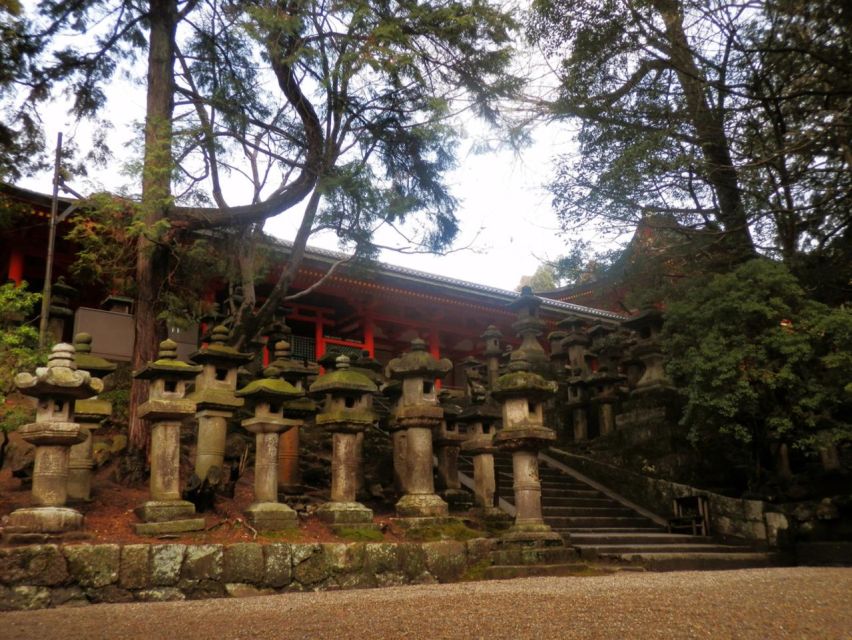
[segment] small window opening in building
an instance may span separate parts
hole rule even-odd
[[[275,414],[279,412],[281,408],[282,407],[278,404],[271,404],[270,403],[269,408],[270,413]]]
[[[432,393],[433,387],[433,383],[428,381],[424,381],[423,386],[423,391],[424,395],[428,395]]]
[[[356,399],[355,398],[351,396],[347,396],[346,398],[345,396],[345,407],[348,408],[354,408],[356,403]]]
[[[537,411],[537,404],[529,401],[528,406],[529,415],[535,415]]]
[[[64,409],[65,404],[64,401],[60,400],[55,400],[54,403],[54,411],[57,413],[61,413]]]
[[[177,391],[177,381],[173,380],[166,380],[164,383],[164,388],[166,392],[173,393]]]
[[[216,368],[215,372],[216,380],[221,381],[226,380],[228,373],[228,369],[224,368]]]
[[[483,433],[488,435],[491,431],[491,424],[489,423],[483,423],[482,428]]]

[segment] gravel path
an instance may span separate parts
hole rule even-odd
[[[298,638],[347,640],[359,638],[489,639],[646,638],[724,638],[772,640],[786,638],[852,639],[852,568],[778,568],[720,572],[630,573],[600,577],[542,578],[339,592],[304,593],[237,599],[165,603],[104,605],[0,614],[0,639],[130,639],[245,638]]]

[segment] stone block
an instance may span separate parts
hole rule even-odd
[[[84,606],[90,604],[83,590],[77,586],[69,586],[67,587],[59,587],[51,589],[50,594],[50,602],[52,607],[63,607]]]
[[[262,545],[255,543],[237,543],[224,547],[224,564],[222,578],[224,582],[237,583],[241,582],[246,583],[259,584],[263,582],[265,571]]]
[[[200,530],[204,528],[204,518],[192,518],[190,519],[174,520],[165,522],[135,523],[133,526],[136,534],[142,536],[157,536],[181,533]]]
[[[110,585],[102,587],[86,589],[86,595],[91,603],[115,603],[132,602],[134,599],[132,592],[116,585]]]
[[[373,574],[377,574],[387,572],[397,571],[399,567],[399,560],[398,545],[391,543],[369,543],[365,545],[365,554],[364,565],[366,570]]]
[[[140,589],[148,587],[150,583],[150,564],[151,546],[146,544],[138,544],[134,545],[124,545],[121,550],[119,577],[119,586],[128,589]]]
[[[318,549],[317,552],[295,565],[294,570],[294,579],[304,586],[314,586],[328,578],[331,574],[331,569],[329,566],[328,558],[323,551],[323,546],[317,545]]]
[[[377,587],[390,587],[406,585],[409,581],[405,574],[401,572],[384,572],[376,575]]]
[[[378,586],[378,582],[375,575],[363,571],[355,573],[341,574],[335,577],[338,584],[339,588],[344,589],[374,588]]]
[[[116,544],[101,544],[97,545],[77,545],[65,546],[63,550],[68,563],[69,572],[72,581],[85,588],[98,588],[113,584],[118,581],[120,562],[120,546]]]
[[[427,572],[426,557],[425,551],[420,544],[405,543],[398,545],[398,554],[400,563],[400,567],[404,575],[410,580],[414,580],[418,578],[425,572]]]
[[[225,583],[225,590],[228,596],[237,598],[263,596],[275,594],[275,590],[270,588],[261,588],[253,585],[242,583]]]
[[[181,573],[182,579],[195,580],[218,579],[222,576],[223,560],[223,545],[210,544],[206,545],[188,545]]]
[[[195,515],[195,507],[191,502],[180,500],[165,500],[161,501],[153,500],[145,503],[133,510],[139,519],[146,523],[150,523],[165,522],[177,520],[192,519]]]
[[[227,595],[225,587],[223,583],[217,579],[211,579],[191,580],[183,579],[178,582],[177,587],[188,599],[205,599],[223,597]]]
[[[263,546],[264,568],[263,584],[270,587],[279,588],[286,586],[292,581],[292,562],[290,545],[285,543],[277,543]]]
[[[32,545],[25,547],[0,549],[0,584],[12,585],[23,584],[38,586],[53,586],[65,583],[69,578],[66,558],[57,545]]]
[[[331,543],[322,544],[322,552],[325,557],[330,570],[335,573],[349,573],[360,570],[363,565],[364,557],[364,548],[363,544]]]
[[[495,550],[497,543],[495,539],[491,538],[475,538],[466,542],[469,563],[473,564],[484,561],[489,559],[491,553]]]
[[[182,601],[187,598],[179,589],[172,587],[162,587],[137,591],[134,596],[137,601],[148,602]]]
[[[151,550],[150,579],[150,584],[157,587],[170,586],[175,585],[178,581],[186,549],[186,545],[180,544],[165,544],[161,545],[152,545]]]
[[[14,586],[12,587],[0,587],[0,612],[5,611],[33,610],[48,607],[51,602],[50,589],[39,586]]]
[[[426,562],[428,570],[439,582],[450,582],[458,579],[464,571],[467,565],[466,552],[466,547],[463,542],[451,541],[428,542],[422,545],[426,556]]]
[[[259,531],[279,531],[289,529],[293,529],[298,527],[298,517],[295,511],[286,505],[281,503],[275,503],[266,502],[252,504],[245,512],[247,519],[252,526]]]

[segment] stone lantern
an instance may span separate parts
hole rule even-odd
[[[278,458],[279,434],[302,424],[302,420],[284,417],[286,402],[303,398],[305,393],[279,377],[280,373],[273,365],[264,369],[263,378],[255,380],[235,392],[237,397],[245,398],[254,415],[241,421],[241,426],[255,435],[255,475],[254,486],[255,502],[246,509],[247,520],[257,529],[271,531],[297,527],[297,515],[291,508],[278,502]]]
[[[407,491],[408,468],[407,463],[407,437],[406,430],[397,418],[397,412],[402,394],[402,384],[398,381],[389,381],[382,389],[382,393],[391,408],[387,425],[391,435],[394,487],[397,496],[402,497]]]
[[[89,501],[91,497],[91,482],[93,463],[93,431],[99,428],[104,421],[110,418],[112,411],[112,403],[95,397],[76,401],[75,416],[81,427],[81,432],[85,437],[84,441],[71,447],[69,460],[68,497],[72,500]],[[105,359],[91,354],[92,335],[86,333],[78,333],[75,337],[75,360],[78,370],[87,371],[93,376],[102,379],[116,370],[117,365]]]
[[[253,359],[253,354],[239,352],[226,344],[230,332],[224,325],[218,325],[211,331],[210,342],[190,356],[191,361],[199,365],[201,370],[195,381],[195,388],[190,398],[196,405],[196,415],[198,423],[197,444],[194,472],[202,480],[206,479],[209,471],[214,466],[223,471],[225,445],[227,436],[227,424],[237,409],[243,406],[244,400],[235,396],[239,368]]]
[[[350,369],[350,359],[346,356],[337,356],[335,369],[320,376],[310,387],[311,395],[324,399],[322,410],[316,415],[316,425],[330,433],[333,440],[332,467],[332,480],[330,501],[322,505],[316,512],[318,517],[334,529],[355,527],[360,528],[377,528],[372,521],[373,515],[371,510],[356,501],[357,479],[360,465],[356,445],[357,434],[368,428],[376,419],[372,406],[373,395],[377,390],[376,386],[364,373]]]
[[[480,337],[485,341],[484,355],[486,359],[487,369],[487,381],[489,389],[493,389],[499,374],[499,364],[503,351],[501,343],[502,334],[497,327],[493,325],[489,325]]]
[[[22,426],[18,432],[24,440],[36,447],[31,495],[35,506],[18,509],[11,513],[4,534],[9,541],[27,541],[29,535],[37,539],[79,530],[83,525],[83,516],[76,510],[66,507],[70,447],[83,441],[85,437],[79,424],[75,422],[75,401],[95,395],[103,389],[103,383],[86,371],[78,370],[74,362],[74,347],[60,342],[53,347],[46,367],[36,368],[35,375],[20,372],[15,378],[15,383],[21,393],[37,398],[36,421]]]
[[[405,494],[396,504],[397,514],[403,518],[420,518],[424,524],[427,518],[446,517],[448,513],[447,503],[436,494],[434,487],[432,433],[442,420],[443,412],[438,403],[435,382],[436,378],[443,378],[452,368],[452,363],[446,359],[436,359],[426,349],[426,344],[421,338],[412,339],[410,350],[402,356],[391,360],[386,369],[388,377],[402,382],[402,393],[395,412],[395,418],[400,428],[406,430],[406,481]]]
[[[281,433],[279,437],[278,454],[278,490],[285,494],[299,494],[302,490],[300,468],[300,433],[302,424],[317,412],[317,406],[315,401],[305,396],[284,402],[284,417],[298,420],[299,424]],[[278,371],[278,375],[296,389],[307,393],[310,379],[319,374],[319,366],[293,357],[290,343],[284,339],[274,343],[274,360],[269,364]]]
[[[485,519],[506,518],[506,514],[495,505],[496,479],[494,460],[495,447],[493,439],[501,418],[501,408],[483,394],[470,397],[470,404],[464,408],[456,420],[466,427],[465,441],[461,445],[462,451],[473,456],[474,504],[476,513]]]
[[[158,535],[198,530],[204,527],[204,518],[196,518],[194,504],[181,499],[180,486],[180,430],[182,421],[195,413],[195,403],[186,396],[187,386],[200,372],[202,367],[186,363],[177,359],[177,343],[171,340],[160,342],[158,358],[133,374],[135,378],[150,381],[148,400],[139,406],[138,415],[150,424],[150,500],[135,509],[135,513],[144,522],[135,524],[135,532],[140,535]]]
[[[439,400],[444,416],[434,431],[433,436],[437,460],[437,483],[440,495],[447,503],[451,511],[467,511],[471,506],[470,494],[461,487],[458,469],[458,457],[461,445],[465,438],[464,425],[456,420],[463,409],[449,391],[440,391]]]
[[[622,353],[622,347],[620,338],[613,328],[598,324],[589,330],[589,334],[594,350],[598,357],[599,369],[590,376],[589,385],[593,392],[590,398],[590,403],[598,408],[598,415],[599,435],[603,436],[612,432],[615,428],[615,405],[618,400],[618,386],[627,378],[618,373],[618,360]]]
[[[74,312],[71,306],[71,302],[77,295],[77,289],[69,285],[65,282],[64,277],[60,276],[52,286],[49,309],[48,332],[54,337],[57,342],[61,342],[65,335],[66,326],[74,318]]]
[[[545,323],[539,318],[539,309],[541,305],[541,300],[533,294],[532,289],[528,286],[524,286],[519,297],[507,307],[517,311],[517,320],[513,323],[512,328],[522,341],[517,351],[523,352],[527,363],[530,370],[540,373],[546,373],[549,368],[549,359],[538,339],[545,327]]]
[[[558,328],[566,333],[560,344],[567,357],[564,406],[566,410],[570,412],[574,442],[580,442],[588,439],[588,389],[591,372],[588,362],[591,357],[588,350],[590,340],[584,329],[585,321],[576,316],[568,316],[557,324]]]
[[[660,310],[653,308],[644,311],[635,317],[622,322],[623,327],[635,331],[639,335],[636,345],[632,348],[631,357],[639,360],[643,363],[644,371],[630,395],[636,396],[651,391],[668,390],[672,388],[666,376],[664,368],[664,358],[659,339],[663,323],[663,315]]]
[[[563,545],[562,538],[543,522],[541,503],[541,488],[537,455],[539,450],[548,446],[557,439],[555,432],[544,425],[543,403],[556,393],[556,384],[529,370],[529,365],[523,358],[523,352],[519,350],[513,353],[507,372],[498,379],[497,387],[492,394],[502,405],[503,428],[495,435],[494,441],[498,449],[512,452],[513,466],[513,485],[516,509],[515,523],[502,538],[504,542],[540,545]]]
[[[386,380],[383,374],[384,366],[377,360],[371,356],[369,350],[363,349],[358,357],[351,362],[351,369],[359,371],[363,373],[377,386],[377,390],[374,395],[374,400],[381,400],[383,396],[381,390],[386,382]],[[363,494],[365,489],[365,470],[363,462],[364,458],[363,454],[364,448],[365,432],[362,431],[357,434],[356,444],[357,456],[360,461],[357,482],[357,491],[359,495]]]

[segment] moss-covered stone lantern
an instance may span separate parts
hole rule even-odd
[[[300,438],[301,426],[296,426],[280,434],[278,454],[278,484],[279,492],[290,495],[302,493],[303,488],[301,483],[300,462]],[[290,341],[280,340],[274,344],[274,360],[269,364],[278,371],[278,375],[297,389],[307,393],[310,381],[319,374],[320,369],[318,365],[293,356]],[[317,409],[316,401],[306,396],[284,402],[284,416],[304,422],[316,413]]]
[[[664,357],[660,341],[660,335],[664,321],[663,314],[659,309],[651,308],[621,323],[623,327],[634,331],[639,335],[630,355],[643,363],[644,371],[630,395],[637,396],[648,392],[669,391],[672,387],[665,373],[664,366]]]
[[[253,381],[235,392],[237,397],[246,399],[253,416],[241,420],[242,427],[256,436],[254,490],[255,500],[246,511],[247,520],[258,530],[280,530],[297,527],[297,513],[286,505],[278,502],[278,458],[279,434],[302,425],[302,419],[285,417],[285,403],[304,398],[305,392],[295,387],[280,377],[280,372],[273,366],[265,368],[262,378]]]
[[[557,438],[555,432],[544,425],[544,402],[556,393],[557,384],[529,370],[529,365],[523,358],[523,352],[519,350],[513,353],[507,372],[499,378],[492,396],[502,403],[503,428],[495,435],[495,444],[498,448],[512,453],[514,489],[516,512],[515,523],[502,538],[505,542],[563,545],[562,538],[543,522],[541,504],[541,488],[537,455],[539,450],[548,446]]]
[[[53,347],[46,367],[37,367],[35,374],[19,373],[14,380],[19,392],[37,399],[36,421],[22,426],[18,432],[24,440],[36,447],[31,495],[35,506],[18,509],[11,513],[3,535],[10,541],[26,541],[30,535],[32,540],[79,530],[83,525],[83,516],[76,510],[66,507],[69,454],[69,448],[85,439],[79,424],[75,422],[75,402],[99,393],[103,388],[102,380],[92,377],[88,371],[77,370],[74,360],[75,349],[70,344],[60,343]]]
[[[562,350],[567,357],[563,406],[570,414],[574,442],[580,442],[588,439],[588,401],[589,379],[591,372],[589,361],[593,358],[589,352],[590,340],[586,332],[586,321],[571,314],[558,323],[557,327],[565,333],[561,343]]]
[[[493,389],[499,374],[500,358],[503,354],[503,350],[501,342],[503,335],[495,325],[489,325],[480,337],[485,343],[485,348],[483,354],[486,359],[488,388]]]
[[[437,487],[439,494],[448,504],[450,511],[459,512],[467,511],[472,505],[470,494],[461,487],[458,469],[458,458],[461,445],[465,438],[465,425],[457,420],[462,410],[459,400],[450,390],[442,390],[439,394],[439,400],[444,415],[433,434],[433,439],[437,461]]]
[[[435,380],[444,377],[452,368],[452,363],[446,359],[436,359],[426,349],[426,344],[421,338],[412,339],[410,350],[402,356],[391,360],[386,369],[387,376],[402,382],[402,392],[395,411],[395,419],[399,427],[406,430],[406,481],[405,494],[396,504],[397,514],[403,518],[427,518],[446,517],[448,513],[448,504],[434,492],[432,432],[442,421],[443,411],[438,403]]]
[[[204,346],[190,356],[191,361],[201,366],[201,371],[195,382],[195,388],[190,398],[195,402],[198,425],[196,456],[194,470],[199,479],[203,480],[207,478],[209,470],[214,466],[223,472],[224,456],[228,422],[233,416],[235,411],[244,405],[243,399],[235,396],[239,367],[253,360],[253,354],[243,353],[226,344],[229,337],[229,330],[224,325],[217,325],[211,332],[210,343]]]
[[[402,394],[402,385],[400,381],[390,381],[382,387],[382,394],[386,399],[390,410],[387,421],[387,427],[391,434],[394,488],[396,494],[399,498],[406,493],[408,473],[407,459],[406,455],[407,449],[407,437],[406,430],[397,418],[397,412]]]
[[[598,359],[598,369],[589,377],[589,385],[592,393],[589,399],[592,406],[597,407],[598,417],[599,435],[604,436],[615,430],[615,406],[618,400],[618,386],[627,378],[618,372],[618,360],[623,354],[623,343],[622,338],[613,327],[597,324],[589,330],[589,336],[592,341],[592,348]]]
[[[332,465],[332,480],[330,501],[322,505],[316,512],[318,517],[334,529],[345,528],[376,528],[372,520],[373,514],[370,509],[356,501],[358,469],[361,462],[357,454],[356,443],[357,434],[368,428],[376,419],[372,406],[373,395],[377,390],[376,386],[364,373],[350,369],[350,359],[346,356],[337,356],[335,369],[320,376],[310,387],[310,392],[314,397],[323,398],[323,407],[316,417],[316,426],[330,432],[333,442]]]
[[[150,500],[135,509],[135,513],[144,522],[135,524],[135,532],[140,535],[159,535],[198,530],[204,527],[204,518],[196,518],[194,504],[181,499],[180,484],[180,430],[183,420],[192,416],[196,411],[195,403],[187,397],[187,385],[201,372],[201,366],[189,364],[177,359],[177,343],[171,340],[160,342],[158,358],[133,374],[136,378],[149,381],[149,395],[147,401],[139,405],[138,416],[150,424]]]
[[[76,401],[75,412],[76,419],[80,424],[82,433],[85,437],[84,441],[71,447],[69,459],[68,496],[69,500],[89,501],[91,497],[91,482],[93,463],[93,431],[99,428],[112,415],[112,404],[108,401],[94,397]],[[87,333],[78,333],[75,337],[75,360],[78,370],[87,371],[94,377],[102,379],[114,372],[118,365],[91,353],[92,336]]]
[[[533,294],[532,289],[528,286],[524,286],[519,297],[507,307],[517,312],[517,318],[512,327],[516,334],[521,338],[522,342],[517,351],[523,352],[530,370],[539,373],[547,373],[549,369],[549,358],[538,340],[546,325],[539,317],[539,309],[541,305],[541,300]]]

